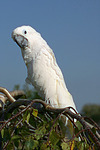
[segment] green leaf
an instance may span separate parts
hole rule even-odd
[[[42,126],[36,130],[35,131],[35,138],[38,140],[42,138],[46,132],[46,130],[45,126]]]
[[[23,124],[26,119],[28,114],[28,111],[26,111],[23,116]]]
[[[61,144],[62,150],[70,150],[70,147],[69,143],[62,142],[64,143]]]
[[[27,123],[29,123],[30,115],[30,113],[28,113],[27,118]]]
[[[50,134],[49,139],[51,144],[56,145],[60,139],[59,135],[53,130]]]
[[[79,147],[80,150],[84,150],[85,146],[84,144],[86,144],[84,142],[80,142]]]
[[[75,134],[80,133],[78,132],[82,130],[82,126],[80,122],[78,121],[74,124],[78,127],[75,128]]]
[[[2,128],[1,133],[2,139],[4,136],[4,128],[3,130]]]
[[[39,142],[35,140],[29,139],[29,140],[25,142],[25,148],[23,149],[28,150],[32,150],[36,148],[38,145],[39,147]]]
[[[21,138],[19,135],[16,135],[12,137],[11,140],[17,140]]]
[[[47,144],[43,143],[40,148],[40,150],[47,150]]]
[[[82,128],[82,126],[80,122],[78,121],[75,123],[79,130],[83,129]]]

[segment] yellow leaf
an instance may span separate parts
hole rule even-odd
[[[37,117],[38,113],[38,110],[37,109],[33,109],[33,114],[32,112],[33,116]]]
[[[69,149],[74,150],[74,141],[72,141],[71,144],[71,148]]]

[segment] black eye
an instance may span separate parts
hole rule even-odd
[[[27,34],[27,31],[25,29],[24,34]]]

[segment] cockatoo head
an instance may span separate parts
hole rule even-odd
[[[25,49],[28,47],[31,48],[32,45],[33,47],[33,43],[34,45],[37,39],[39,40],[39,36],[40,37],[42,36],[34,29],[30,26],[20,26],[22,27],[17,27],[12,33],[12,37],[14,41],[18,44],[20,48]]]
[[[39,34],[36,30],[29,26],[20,26],[22,27],[17,27],[12,33],[12,37],[15,42],[16,42],[21,49],[23,58],[24,58],[25,63],[29,62],[32,58],[33,60],[36,54],[37,55],[38,52],[42,49],[44,45],[48,45],[47,44],[43,39],[40,34],[40,32]]]

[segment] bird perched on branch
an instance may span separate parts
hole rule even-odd
[[[65,83],[62,72],[57,64],[54,54],[52,50],[48,45],[47,43],[36,30],[29,26],[20,26],[22,27],[17,27],[12,33],[12,37],[14,41],[18,44],[21,49],[22,55],[26,65],[27,69],[27,75],[26,82],[33,85],[37,91],[40,96],[44,99],[45,99],[45,102],[56,108],[74,107],[72,108],[76,109],[73,99],[66,86]]]
[[[47,43],[36,30],[29,26],[20,26],[22,27],[17,27],[12,33],[12,37],[13,39],[18,45],[21,49],[22,55],[27,68],[27,75],[26,82],[33,85],[37,91],[40,96],[44,99],[46,103],[51,105],[53,107],[58,108],[73,107],[76,111],[76,109],[72,96],[69,92],[65,84],[64,78],[62,73],[58,65],[57,64],[54,54],[52,50],[48,45]],[[69,136],[71,135],[72,137],[72,125],[67,119],[67,118],[62,116],[60,117],[64,119],[61,119],[64,123],[65,124],[62,128],[65,135],[65,131],[64,127],[66,127],[66,134],[67,132]],[[66,125],[67,122],[67,127]]]

